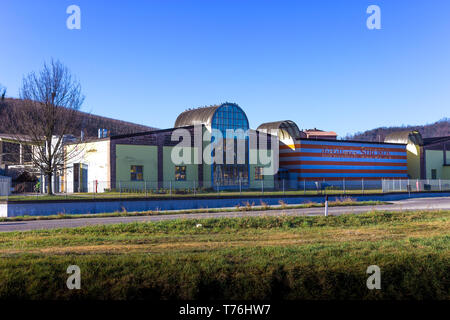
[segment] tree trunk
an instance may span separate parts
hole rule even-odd
[[[52,173],[48,173],[46,176],[47,182],[47,195],[53,195],[52,180]]]

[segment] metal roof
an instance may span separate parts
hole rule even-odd
[[[298,139],[306,137],[306,134],[300,131],[296,123],[290,120],[284,120],[282,121],[268,122],[260,125],[256,130],[268,133],[272,133],[273,131],[277,131],[277,136],[281,139],[291,138]]]
[[[411,141],[414,144],[419,145],[423,145],[423,140],[421,134],[417,131],[397,131],[399,132],[394,132],[387,135],[384,140],[385,143],[396,143],[407,144]]]
[[[204,107],[195,109],[187,110],[181,113],[177,118],[174,127],[181,127],[195,125],[203,124],[207,125],[211,125],[212,118],[217,109],[223,105],[213,105],[215,106]]]
[[[445,143],[450,142],[450,136],[445,136],[441,137],[435,137],[425,138],[423,139],[424,145],[428,145],[440,143]]]

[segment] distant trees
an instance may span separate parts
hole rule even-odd
[[[14,127],[10,128],[10,132],[14,132],[17,138],[23,145],[33,145],[32,160],[33,164],[45,175],[48,187],[46,191],[49,195],[53,194],[52,185],[52,178],[55,173],[62,169],[67,160],[76,156],[73,152],[65,152],[63,148],[65,136],[81,126],[78,122],[78,111],[84,100],[79,82],[75,80],[68,69],[59,61],[52,60],[49,64],[45,63],[42,69],[39,73],[32,72],[24,77],[20,92],[20,96],[23,101],[22,106],[15,111],[14,118]]]
[[[409,131],[415,130],[420,132],[424,138],[446,136],[450,136],[450,118],[444,118],[432,124],[413,126],[384,127],[382,127],[357,133],[355,134],[346,136],[345,139],[359,140],[364,141],[383,142],[385,137],[389,134],[393,132],[404,131],[408,130]]]

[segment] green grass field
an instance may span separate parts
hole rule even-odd
[[[374,212],[365,214],[322,217],[274,217],[185,220],[86,227],[81,228],[9,233],[0,233],[0,298],[55,299],[331,299],[450,299],[450,211]],[[74,264],[81,268],[81,290],[66,289],[67,267]],[[381,269],[381,290],[369,290],[366,286],[368,265],[378,265]]]

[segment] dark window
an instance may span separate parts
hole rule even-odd
[[[437,179],[437,170],[436,169],[432,169],[431,172],[431,178],[433,179]]]
[[[175,166],[175,180],[178,181],[186,181],[186,166]]]
[[[263,180],[263,168],[261,167],[255,167],[255,180]]]
[[[132,165],[130,170],[131,180],[132,181],[143,181],[143,166]]]

